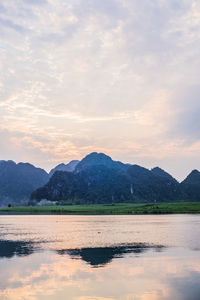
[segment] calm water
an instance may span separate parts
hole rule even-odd
[[[0,215],[0,299],[23,300],[45,299],[108,300],[120,299],[131,300],[166,300],[170,299],[183,300],[200,300],[200,215],[116,216],[70,216]]]

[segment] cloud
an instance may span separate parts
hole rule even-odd
[[[35,1],[29,0],[24,0],[21,2],[29,5],[41,5],[48,4],[48,1],[46,0],[33,0]]]
[[[174,121],[173,126],[170,131],[170,135],[172,136],[185,138],[188,143],[193,143],[200,140],[200,120],[199,116],[200,108],[200,85],[194,85],[192,86],[186,86],[181,89],[178,94],[175,94],[172,100],[174,109],[176,111],[175,115],[176,117]]]
[[[0,22],[1,26],[7,27],[15,30],[16,31],[17,31],[21,33],[23,33],[25,30],[25,28],[17,24],[12,22],[11,20],[5,19],[0,19]]]
[[[82,0],[70,1],[53,0],[43,1],[2,0],[0,10],[1,17],[0,42],[0,125],[8,140],[15,137],[15,142],[9,152],[12,156],[22,160],[25,150],[31,154],[25,156],[33,162],[40,161],[41,165],[49,168],[51,163],[74,158],[81,158],[87,151],[101,150],[124,161],[139,162],[147,166],[162,160],[164,167],[170,165],[172,160],[178,159],[180,151],[187,157],[191,154],[191,162],[197,157],[191,149],[197,147],[199,139],[198,96],[199,92],[200,60],[199,56],[200,40],[199,2],[195,0],[190,1],[160,0],[153,1],[91,0],[86,2]],[[180,177],[179,163],[169,170]],[[5,151],[0,151],[2,158],[6,156]],[[35,146],[30,150],[28,143]],[[18,150],[16,156],[15,146]]]

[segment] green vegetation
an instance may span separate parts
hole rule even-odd
[[[189,203],[185,202],[181,202],[177,203],[167,203],[145,204],[109,204],[87,205],[82,205],[60,206],[30,206],[16,207],[0,208],[0,212],[21,213],[30,213],[47,214],[51,213],[56,214],[67,214],[93,215],[126,214],[177,214],[196,213],[200,213],[200,202],[193,202]]]
[[[158,168],[151,170],[152,171],[136,165],[128,165],[118,162],[113,161],[111,158],[103,154],[92,153],[87,156],[78,164],[74,173],[58,171],[54,173],[47,184],[34,191],[31,195],[29,204],[36,205],[42,200],[45,199],[56,202],[73,202],[70,204],[82,204],[86,205],[90,204],[129,203],[143,203],[166,202],[178,201],[182,197],[178,182],[170,175]],[[79,201],[79,203],[75,203],[75,199]]]

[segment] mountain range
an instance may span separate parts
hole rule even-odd
[[[112,160],[110,157],[102,153],[92,152],[80,161],[74,160],[66,164],[60,164],[50,171],[49,174],[42,169],[34,167],[33,165],[26,163],[16,163],[12,161],[0,161],[0,206],[4,206],[9,204],[37,204],[41,201],[47,200],[64,204],[116,203],[131,202],[166,202],[189,201],[200,201],[200,172],[196,170],[192,171],[183,182],[180,183],[169,174],[160,168],[157,167],[150,170],[137,165],[125,164],[121,162]]]
[[[157,167],[150,170],[137,165],[125,164],[118,161],[114,161],[108,156],[102,153],[93,152],[78,162],[76,166],[72,172],[60,171],[56,171],[45,185],[32,193],[30,203],[34,204],[44,199],[65,204],[79,203],[83,204],[98,203],[103,203],[144,202],[165,202],[188,201],[200,201],[200,172],[196,170],[192,171],[184,181],[180,183],[169,174],[160,168]]]

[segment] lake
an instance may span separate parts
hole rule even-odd
[[[166,300],[170,299],[183,300],[200,300],[200,215],[154,215],[106,216],[79,216],[57,215],[0,215],[0,300],[23,300],[45,299],[106,300],[124,299],[129,300]]]

